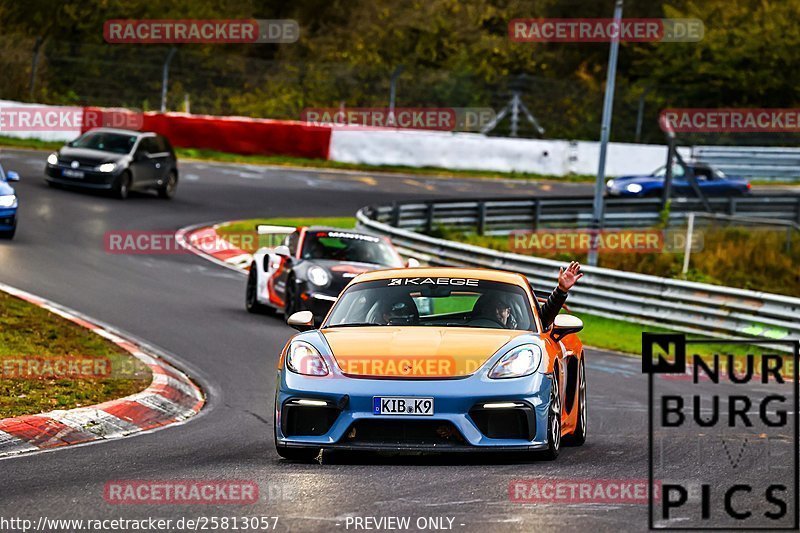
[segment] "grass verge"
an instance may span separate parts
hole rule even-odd
[[[800,232],[794,231],[788,247],[786,230],[773,230],[732,226],[706,226],[696,228],[695,237],[699,236],[702,249],[691,253],[688,273],[684,276],[682,272],[684,254],[680,251],[637,253],[625,253],[602,251],[599,255],[598,266],[618,270],[753,290],[776,293],[792,296],[800,296],[800,270],[796,267],[800,262]],[[437,227],[432,235],[438,237],[505,252],[515,251],[509,236],[480,236],[473,233],[464,233]],[[582,252],[555,252],[548,249],[537,249],[531,244],[530,255],[562,261],[578,260],[585,263],[587,254]],[[523,243],[534,243],[533,235]],[[524,255],[526,251],[516,251]],[[683,231],[675,229],[676,234]]]
[[[643,331],[658,333],[676,333],[675,331],[665,328],[638,324],[594,315],[587,313],[573,313],[584,321],[584,328],[579,335],[582,341],[586,345],[602,349],[616,351],[641,357],[641,335]],[[687,338],[715,341],[713,345],[691,345],[691,352],[704,356],[712,356],[716,353],[728,353],[739,356],[749,353],[762,353],[765,348],[753,345],[735,344],[725,344],[716,339],[687,335]]]
[[[46,310],[0,291],[0,418],[41,413],[47,411],[87,406],[122,397],[144,390],[151,383],[151,371],[146,365],[103,337]]]

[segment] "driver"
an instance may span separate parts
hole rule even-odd
[[[504,298],[498,294],[488,294],[488,299],[483,306],[483,315],[490,320],[494,321],[507,328],[512,328],[513,326],[512,305]]]
[[[418,322],[418,313],[413,302],[407,301],[400,301],[389,304],[385,307],[382,314],[382,324],[395,326],[402,325],[416,325]]]

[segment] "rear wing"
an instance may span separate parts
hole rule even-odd
[[[295,232],[297,228],[293,226],[284,226],[276,225],[258,224],[255,229],[257,234],[258,242],[258,248],[266,248],[273,249],[283,244],[285,237]]]

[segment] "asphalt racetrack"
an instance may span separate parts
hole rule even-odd
[[[181,182],[173,202],[140,193],[123,202],[100,195],[49,188],[41,177],[47,152],[6,150],[0,155],[4,168],[19,171],[20,224],[15,241],[0,243],[0,280],[98,318],[166,351],[207,392],[209,401],[202,414],[184,425],[126,439],[1,460],[0,516],[91,519],[220,516],[278,516],[278,531],[331,531],[356,529],[348,517],[398,517],[451,518],[440,523],[458,531],[646,531],[647,505],[640,503],[516,503],[509,497],[509,484],[519,479],[604,480],[646,480],[648,475],[647,384],[638,359],[591,350],[587,352],[589,397],[589,437],[583,448],[564,448],[556,462],[532,461],[510,455],[387,455],[323,453],[322,464],[298,464],[279,459],[271,442],[277,354],[294,331],[277,318],[251,315],[244,310],[244,277],[193,255],[113,255],[104,251],[104,233],[117,230],[175,230],[191,224],[261,216],[349,216],[366,204],[416,198],[586,194],[590,184],[541,185],[508,181],[436,179],[190,162],[181,163]],[[244,506],[111,505],[103,499],[104,483],[117,480],[168,480],[173,479],[243,479],[256,481],[263,492],[259,503]],[[730,473],[720,467],[713,479],[721,484]],[[755,481],[763,481],[775,475],[763,469]],[[685,385],[677,380],[667,386],[677,388]],[[697,452],[689,448],[682,460]]]

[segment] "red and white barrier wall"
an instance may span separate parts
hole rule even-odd
[[[165,135],[177,147],[204,149],[247,155],[280,155],[361,164],[533,173],[554,176],[597,173],[599,160],[599,143],[586,141],[546,140],[490,137],[475,133],[369,128],[352,128],[310,124],[306,122],[154,112],[137,113],[126,110],[88,107],[83,109],[82,131],[102,125],[152,131]],[[666,157],[666,146],[625,143],[609,143],[606,172],[610,176],[646,173],[664,164]],[[9,132],[0,127],[0,134],[60,141],[70,140],[79,134],[80,130]],[[0,101],[0,108],[27,105],[68,112],[74,108]],[[682,156],[689,157],[689,148],[681,148]]]

